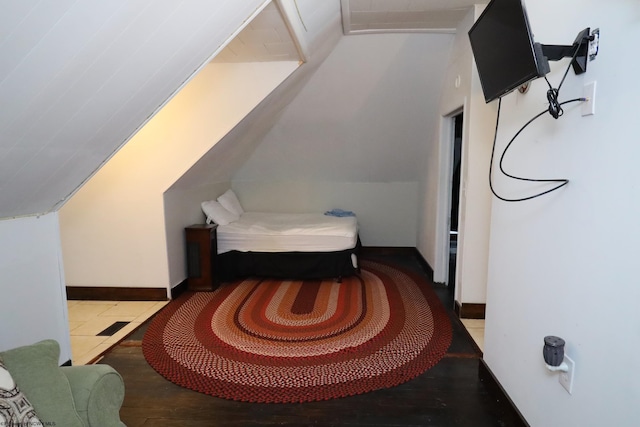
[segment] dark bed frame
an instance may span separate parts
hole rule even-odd
[[[339,281],[344,277],[351,276],[360,270],[352,265],[352,253],[358,257],[361,246],[359,238],[356,247],[351,249],[333,252],[281,252],[277,253],[232,251],[217,255],[216,264],[216,270],[220,281],[225,282],[253,276],[264,277],[271,277],[283,279],[335,279]]]

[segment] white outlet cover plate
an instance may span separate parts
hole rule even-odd
[[[595,104],[596,86],[596,82],[594,81],[589,83],[585,84],[583,91],[583,97],[588,99],[582,103],[582,116],[595,115]]]
[[[567,372],[560,372],[559,379],[560,384],[566,389],[569,394],[572,394],[574,374],[575,374],[575,363],[569,356],[565,355],[564,358],[564,363],[566,363],[568,367]]]

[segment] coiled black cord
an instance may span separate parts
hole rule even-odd
[[[578,44],[575,49],[574,53],[565,71],[561,81],[557,89],[553,87],[545,75],[544,78],[550,88],[547,92],[547,99],[549,103],[548,111],[551,116],[557,119],[563,115],[562,103],[559,100],[559,96],[560,90],[566,78],[572,63],[574,62],[581,48],[581,44]]]
[[[559,93],[559,89],[551,88],[547,92],[547,97],[549,104],[548,111],[550,115],[556,119],[563,115],[564,112],[558,99]]]

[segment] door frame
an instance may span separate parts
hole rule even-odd
[[[464,218],[465,202],[464,180],[465,172],[465,146],[467,127],[467,120],[465,112],[466,98],[465,104],[440,117],[439,162],[439,177],[436,230],[434,273],[433,280],[438,283],[450,284],[449,272],[450,228],[451,220],[450,216],[452,203],[451,199],[452,193],[454,144],[455,132],[455,117],[463,113],[461,160],[461,171],[458,222],[458,250],[455,274],[457,279],[463,261],[461,245]],[[458,287],[456,279],[456,289]]]

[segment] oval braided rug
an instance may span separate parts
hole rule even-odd
[[[253,402],[305,402],[349,396],[401,384],[426,371],[440,360],[450,345],[452,332],[448,316],[429,284],[415,275],[379,262],[363,261],[361,275],[346,278],[340,283],[333,281],[289,281],[254,278],[223,285],[214,292],[187,292],[164,308],[152,321],[143,339],[142,348],[146,360],[161,375],[180,386],[222,398]]]

